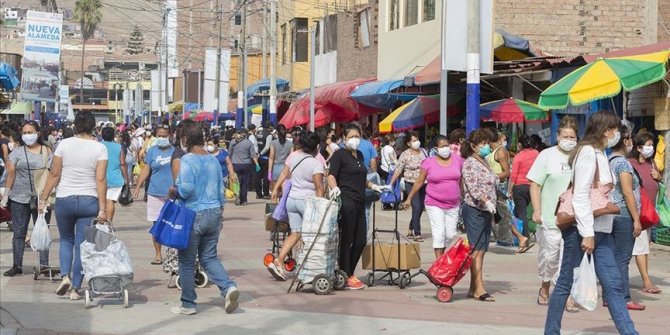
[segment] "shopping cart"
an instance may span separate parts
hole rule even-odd
[[[40,255],[40,251],[35,251],[36,259],[36,265],[33,269],[33,279],[37,281],[40,277],[42,275],[48,278],[51,283],[55,282],[61,279],[59,275],[61,271],[59,266],[54,266],[49,260],[49,264],[41,264]],[[48,223],[47,226],[50,231],[52,227],[57,225],[54,223]]]
[[[263,263],[266,268],[275,260],[275,255],[278,255],[286,238],[290,233],[290,228],[287,222],[275,220],[272,215],[277,205],[276,203],[266,203],[265,210],[265,227],[266,231],[270,231],[272,244],[271,251],[265,254],[263,258]],[[284,270],[288,272],[294,272],[297,263],[293,257],[293,253],[289,252],[288,256],[284,261]]]

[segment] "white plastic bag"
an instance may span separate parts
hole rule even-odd
[[[598,291],[594,263],[593,259],[589,260],[588,254],[585,253],[583,258],[579,267],[574,269],[573,282],[571,292],[571,296],[575,303],[587,311],[594,311],[598,303]]]
[[[31,236],[30,244],[32,249],[35,251],[40,251],[49,250],[50,245],[52,241],[47,223],[44,214],[39,214],[33,230]]]

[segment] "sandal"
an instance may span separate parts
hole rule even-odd
[[[414,236],[414,234],[412,230],[409,230],[406,236],[408,238],[413,238]]]
[[[646,288],[642,289],[643,292],[651,294],[659,294],[663,291],[657,287],[652,287],[650,288]]]
[[[572,300],[571,297],[566,303],[565,311],[571,313],[575,313],[579,312],[579,309]]]
[[[549,304],[549,297],[547,296],[543,296],[542,293],[542,288],[540,288],[538,292],[537,300],[537,304],[543,306],[545,306]]]
[[[163,263],[162,259],[159,259],[157,258],[155,259],[149,264],[154,265],[159,265],[163,264]]]
[[[485,293],[477,297],[473,297],[473,299],[478,301],[485,302],[495,302],[495,298],[491,295],[487,293]]]
[[[516,252],[517,253],[521,254],[526,252],[534,246],[535,244],[527,242],[524,246],[520,246]]]

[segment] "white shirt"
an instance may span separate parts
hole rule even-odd
[[[74,195],[98,197],[96,177],[96,169],[98,161],[104,160],[108,160],[108,152],[106,147],[102,144],[94,140],[87,140],[74,137],[62,140],[56,149],[54,155],[62,159],[62,169],[60,181],[57,190],[56,197],[61,198]]]
[[[611,233],[613,224],[614,215],[603,215],[594,219],[591,206],[590,195],[596,167],[596,158],[598,163],[600,185],[613,184],[615,181],[610,169],[608,160],[602,151],[595,149],[591,146],[584,146],[578,154],[573,165],[574,177],[574,187],[573,206],[579,232],[582,237],[594,237],[594,231],[606,233]]]
[[[381,153],[381,169],[386,172],[390,172],[390,168],[394,169],[397,162],[396,151],[391,145],[387,145],[382,148]]]

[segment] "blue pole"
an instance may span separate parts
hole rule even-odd
[[[480,100],[480,12],[480,0],[470,0],[468,3],[468,34],[467,57],[466,67],[467,71],[466,102],[466,133],[469,134],[480,126],[480,112],[479,108]]]

